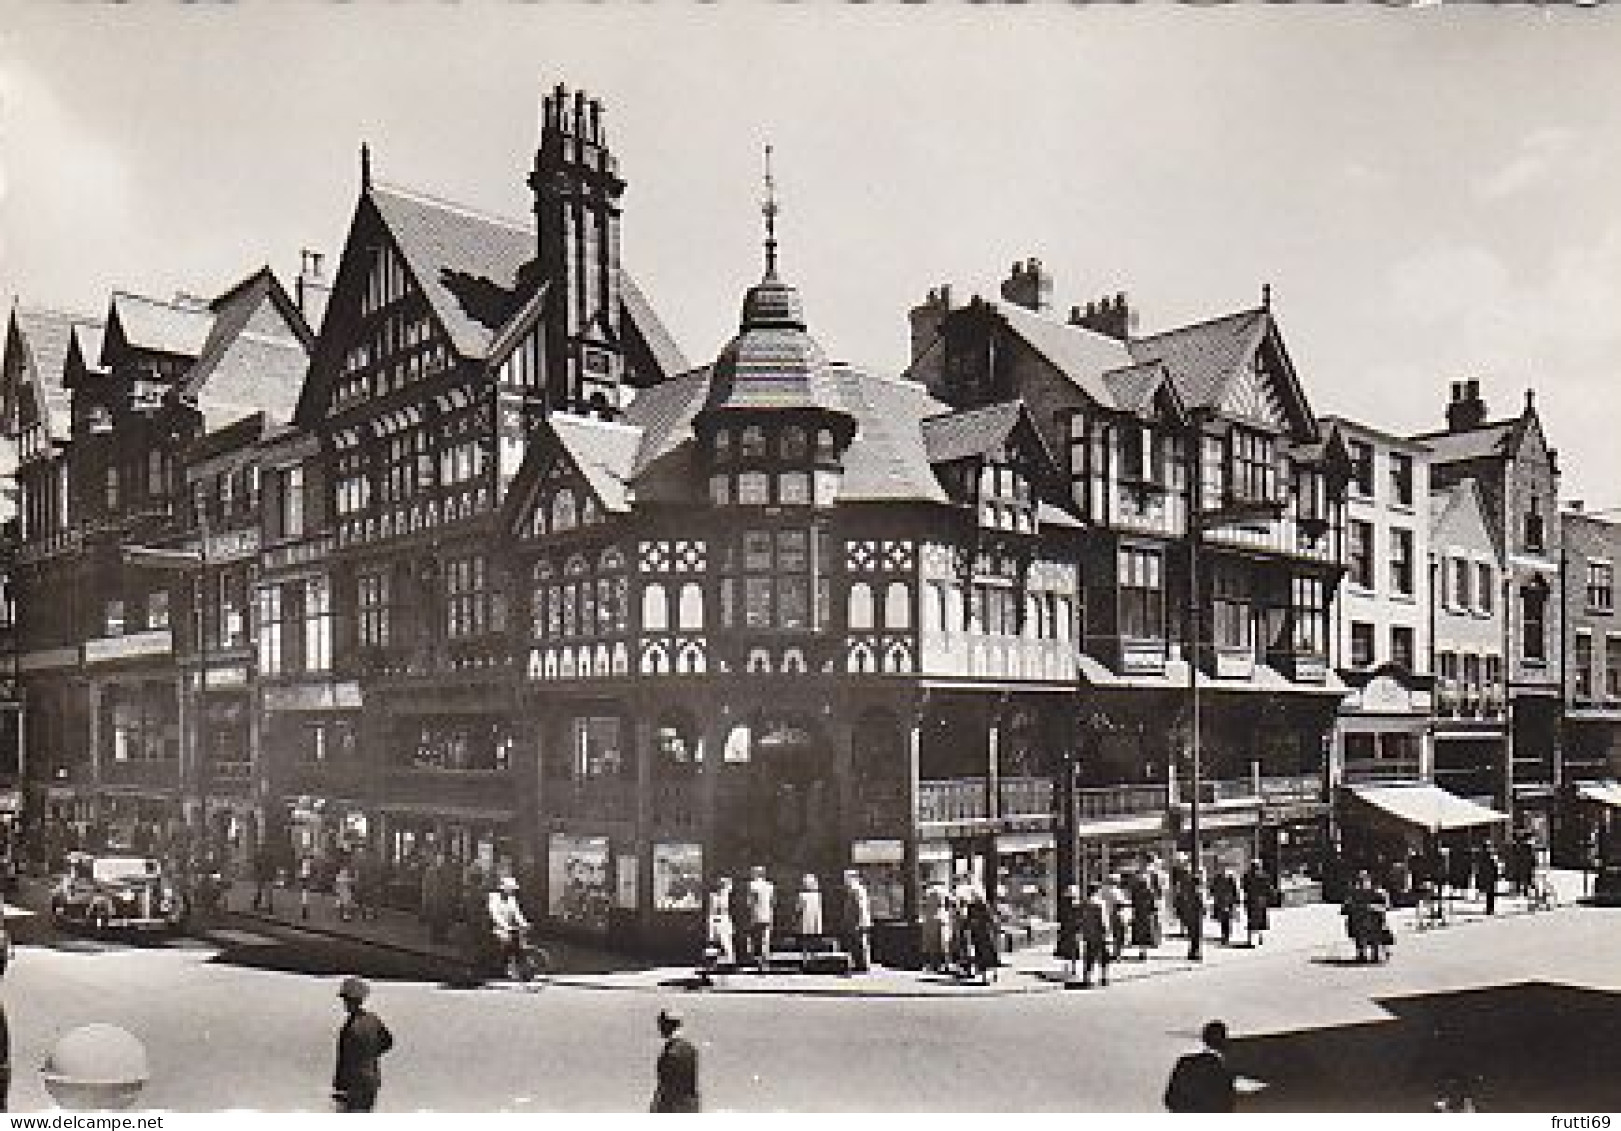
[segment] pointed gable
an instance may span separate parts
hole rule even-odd
[[[627,513],[630,509],[629,485],[642,441],[642,429],[627,424],[555,414],[542,421],[528,447],[523,464],[509,493],[507,528],[519,538],[542,538],[601,523],[607,515]]]
[[[1261,307],[1129,341],[1132,355],[1142,361],[1163,362],[1184,402],[1191,409],[1213,409],[1249,420],[1298,432],[1302,437],[1319,432],[1269,308]]]
[[[179,396],[202,411],[209,431],[260,412],[277,425],[290,419],[306,374],[312,336],[299,311],[269,268],[262,268],[209,304],[215,318],[195,364],[179,384]]]
[[[97,325],[89,317],[56,310],[15,306],[12,310],[5,341],[3,366],[0,370],[0,417],[6,435],[16,435],[21,427],[41,423],[48,439],[66,439],[69,432],[69,394],[65,383],[76,329]]]

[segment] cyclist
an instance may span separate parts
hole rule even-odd
[[[525,939],[530,927],[518,900],[519,883],[513,876],[504,876],[496,889],[489,894],[487,906],[493,932],[508,976],[516,980],[525,967]]]

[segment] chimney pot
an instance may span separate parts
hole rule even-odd
[[[1480,383],[1478,379],[1469,379],[1466,384],[1466,394],[1469,399],[1478,399],[1480,395]]]
[[[1460,381],[1454,381],[1451,385],[1451,400],[1455,403],[1464,399],[1464,383]]]
[[[1527,411],[1534,410],[1535,404],[1535,393],[1533,389],[1527,388],[1525,392],[1525,407]]]

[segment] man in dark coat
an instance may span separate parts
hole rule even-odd
[[[1501,874],[1501,866],[1495,851],[1490,845],[1484,845],[1481,850],[1477,865],[1476,880],[1477,886],[1483,894],[1485,903],[1485,913],[1488,917],[1494,914],[1497,890]]]
[[[679,1034],[683,1020],[670,1010],[662,1010],[657,1019],[658,1030],[665,1042],[657,1060],[656,1071],[656,1087],[649,1110],[654,1113],[699,1113],[701,1109],[698,1087],[698,1054],[694,1045]]]
[[[1228,1031],[1224,1022],[1214,1020],[1205,1025],[1201,1034],[1204,1047],[1197,1052],[1186,1054],[1179,1058],[1174,1067],[1163,1097],[1164,1106],[1171,1112],[1204,1113],[1230,1113],[1235,1110],[1236,1094],[1235,1075],[1227,1063]]]
[[[1088,890],[1088,898],[1078,907],[1078,932],[1083,956],[1082,973],[1082,986],[1091,987],[1093,969],[1099,969],[1101,984],[1107,986],[1110,957],[1108,920],[1099,885],[1091,884]]]
[[[392,1035],[379,1017],[362,1007],[370,991],[369,985],[357,976],[344,979],[338,994],[347,1012],[347,1018],[338,1035],[336,1064],[333,1081],[333,1097],[339,1112],[371,1112],[374,1108],[381,1081],[379,1059],[393,1047]]]

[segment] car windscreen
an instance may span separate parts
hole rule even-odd
[[[98,882],[115,883],[157,877],[158,867],[155,861],[141,858],[99,858],[92,864],[92,878]]]

